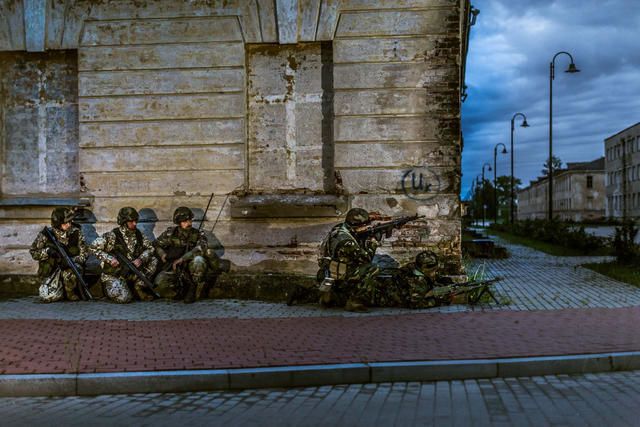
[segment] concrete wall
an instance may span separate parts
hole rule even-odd
[[[465,0],[348,0],[284,1],[56,0],[0,3],[0,51],[78,49],[79,200],[87,199],[96,222],[89,231],[92,236],[112,228],[118,208],[129,204],[142,211],[144,232],[158,234],[168,225],[174,208],[185,205],[203,210],[210,194],[215,192],[206,227],[221,213],[214,233],[237,268],[313,273],[317,243],[332,225],[342,220],[347,208],[357,206],[391,215],[422,214],[426,220],[402,230],[381,249],[403,261],[424,248],[436,249],[452,271],[460,266],[460,219],[459,196],[460,156],[460,47],[466,31],[461,17]],[[32,273],[36,269],[26,250],[38,229],[45,223],[51,206],[27,207],[0,203],[0,272]]]
[[[603,170],[583,170],[573,171],[569,170],[554,175],[554,216],[560,219],[578,221],[601,219],[604,215],[605,195],[604,174]],[[546,179],[535,183],[518,192],[517,196],[518,200],[518,220],[533,219],[546,219],[548,215],[548,183]],[[592,177],[592,188],[587,187],[587,176]]]
[[[640,122],[610,137],[605,139],[605,164],[606,186],[606,216],[614,218],[640,218]]]

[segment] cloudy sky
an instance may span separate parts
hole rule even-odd
[[[548,155],[549,97],[549,63],[556,52],[567,51],[572,54],[580,73],[565,74],[570,59],[564,54],[556,58],[556,77],[553,84],[553,152],[564,162],[588,161],[603,156],[604,139],[633,124],[640,122],[640,0],[472,0],[472,4],[480,10],[476,25],[472,27],[466,74],[468,97],[462,108],[462,122],[465,142],[462,160],[463,174],[461,195],[465,197],[485,161],[493,165],[493,146],[501,142],[509,147],[511,117],[518,112],[526,114],[531,128],[515,127],[515,175],[526,185],[538,176]],[[498,175],[510,175],[509,155],[498,154]]]

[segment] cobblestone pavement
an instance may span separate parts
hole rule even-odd
[[[106,395],[94,397],[40,398],[0,398],[0,411],[3,426],[114,425],[157,426],[174,425],[202,426],[206,425],[247,426],[438,426],[636,426],[640,425],[637,408],[640,401],[640,371],[618,373],[432,382],[408,382],[344,385],[286,389],[259,389],[239,391],[165,394]]]
[[[493,303],[476,306],[454,305],[422,310],[392,309],[374,309],[367,313],[349,313],[339,309],[323,309],[315,305],[307,305],[288,307],[284,304],[253,301],[225,300],[206,300],[190,305],[172,301],[159,301],[121,305],[110,303],[104,300],[88,302],[41,304],[36,297],[31,297],[0,301],[0,319],[118,320],[157,320],[219,318],[270,318],[336,316],[354,317],[436,312],[450,313],[495,310],[548,310],[570,308],[606,307],[610,308],[640,305],[640,289],[578,266],[583,263],[604,261],[608,257],[555,257],[523,246],[513,245],[497,239],[500,244],[506,246],[511,254],[510,258],[502,260],[474,260],[468,272],[484,271],[486,277],[500,276],[504,278],[494,286],[496,297],[505,304],[499,306]]]

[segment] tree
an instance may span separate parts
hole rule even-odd
[[[498,176],[496,180],[497,206],[499,214],[498,216],[504,220],[508,220],[510,213],[511,184],[511,180],[510,176],[505,175],[501,176]],[[522,183],[520,179],[514,177],[514,196],[517,200],[517,193],[520,188]]]
[[[552,158],[552,162],[553,170],[556,171],[562,168],[563,163],[559,157],[553,156]],[[549,162],[548,157],[543,166],[544,169],[541,172],[543,176],[548,176],[549,172],[549,166],[548,164]]]

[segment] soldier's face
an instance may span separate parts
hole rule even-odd
[[[129,230],[135,230],[137,225],[137,221],[127,221],[126,225]]]
[[[181,221],[179,225],[181,229],[187,229],[192,227],[193,220],[191,219],[186,219],[188,220]]]
[[[71,226],[71,222],[67,222],[60,225],[61,230],[66,232]]]

